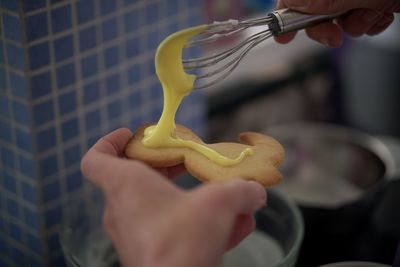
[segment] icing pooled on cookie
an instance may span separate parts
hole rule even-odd
[[[165,147],[187,147],[197,151],[209,159],[220,165],[227,166],[238,164],[247,156],[253,153],[252,148],[246,148],[235,158],[229,158],[221,154],[207,146],[190,140],[184,140],[177,136],[175,132],[176,127],[175,122],[175,115],[180,104],[185,96],[189,95],[193,88],[196,76],[191,74],[187,74],[184,70],[182,62],[182,50],[186,44],[187,40],[204,30],[208,26],[202,25],[177,32],[166,38],[158,47],[155,60],[156,71],[163,88],[164,100],[164,105],[162,114],[160,119],[156,125],[146,128],[142,142],[145,146],[154,148]]]

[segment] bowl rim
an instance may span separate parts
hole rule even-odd
[[[304,221],[300,210],[298,206],[293,199],[276,190],[272,188],[267,188],[268,196],[272,195],[276,197],[286,205],[293,214],[294,221],[294,225],[298,226],[298,231],[296,231],[296,235],[294,238],[295,242],[289,252],[275,267],[290,266],[288,263],[297,261],[298,254],[304,237]],[[268,199],[267,202],[268,204]]]
[[[340,262],[325,264],[318,267],[352,267],[350,266],[357,267],[390,267],[390,266],[385,264],[373,262],[359,261],[343,261],[345,262]]]

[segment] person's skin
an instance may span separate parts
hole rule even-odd
[[[336,48],[341,46],[343,41],[342,32],[351,36],[356,37],[366,34],[369,35],[375,35],[380,33],[386,29],[394,20],[394,13],[400,12],[400,0],[278,0],[277,9],[288,8],[310,14],[333,14],[347,11],[347,13],[334,21],[328,21],[306,29],[306,32],[309,37],[329,47]],[[274,38],[280,43],[284,44],[289,42],[294,38],[296,33],[291,33]]]
[[[106,232],[112,241],[116,249],[123,266],[128,267],[138,266],[145,267],[206,267],[217,266],[224,252],[237,244],[255,228],[253,213],[266,203],[266,190],[257,183],[239,180],[223,184],[206,184],[190,191],[186,191],[175,186],[168,178],[172,178],[184,170],[182,166],[155,170],[140,162],[124,158],[124,149],[128,141],[132,136],[132,132],[127,129],[118,129],[98,141],[86,154],[83,158],[81,164],[82,171],[86,177],[103,191],[105,198],[105,209],[103,219],[103,225]]]

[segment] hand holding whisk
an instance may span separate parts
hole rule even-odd
[[[228,76],[238,65],[243,58],[250,50],[270,37],[285,34],[294,31],[300,30],[327,20],[334,19],[344,13],[329,15],[311,15],[287,9],[282,9],[271,13],[264,17],[241,21],[235,20],[231,20],[209,24],[206,29],[193,39],[188,42],[186,47],[191,47],[213,42],[236,34],[252,27],[265,25],[266,29],[250,36],[231,48],[221,52],[212,55],[196,58],[183,60],[185,70],[205,69],[203,73],[197,76],[196,81],[203,79],[210,78],[212,81],[195,86],[194,89],[201,89],[213,86]],[[211,69],[220,63],[221,65],[214,69]]]

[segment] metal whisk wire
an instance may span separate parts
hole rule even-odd
[[[232,47],[224,51],[207,56],[190,59],[183,59],[183,63],[185,70],[205,69],[205,73],[197,76],[196,81],[207,78],[211,78],[211,82],[203,84],[196,84],[194,89],[200,89],[210,87],[221,81],[234,71],[234,70],[250,50],[272,36],[275,36],[302,29],[320,22],[333,19],[344,14],[343,12],[329,15],[314,15],[306,14],[288,9],[282,9],[270,13],[263,17],[241,21],[235,20],[230,20],[222,22],[218,22],[208,25],[207,29],[198,35],[194,40],[190,40],[186,45],[187,48],[213,42],[239,33],[251,27],[260,26],[265,26],[266,29],[254,34]],[[207,69],[214,67],[214,70]]]
[[[234,70],[248,52],[254,47],[268,38],[272,36],[272,32],[268,29],[257,33],[247,38],[238,44],[222,52],[216,53],[209,56],[202,57],[191,59],[183,60],[185,70],[202,69],[216,66],[217,63],[223,62],[222,66],[220,66],[213,70],[209,71],[204,74],[197,76],[196,80],[217,77],[210,82],[195,86],[195,89],[201,89],[210,87],[224,79]],[[223,23],[218,22],[210,25],[208,29],[204,32],[195,40],[189,41],[186,47],[190,47],[216,41],[222,38],[228,37],[243,31],[253,26],[266,25],[267,21],[271,20],[268,18],[259,18],[252,20],[248,20],[240,22],[232,20]],[[232,55],[232,59],[228,60]]]

